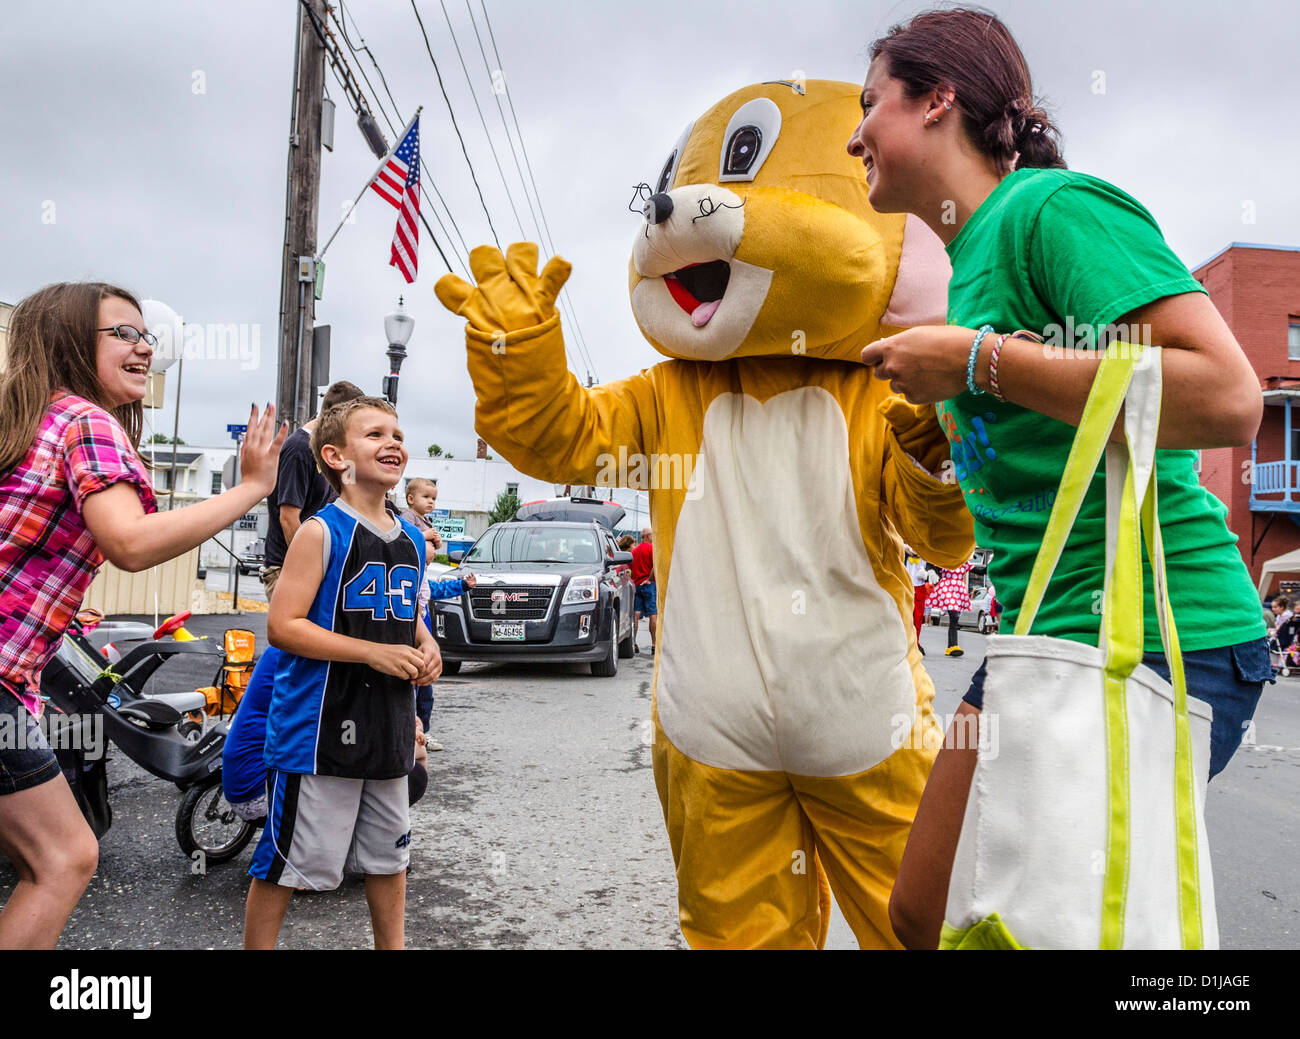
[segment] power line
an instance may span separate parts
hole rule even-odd
[[[363,112],[373,119],[368,102],[357,85],[352,71],[327,24],[321,21],[305,0],[300,0],[313,25],[314,30],[324,49],[332,70],[353,110],[360,117]]]
[[[320,19],[305,0],[300,0],[302,10],[306,12],[331,68],[354,112],[362,119],[369,119],[371,128],[378,130],[368,102],[357,85],[349,65],[327,23]],[[422,212],[420,217],[434,246],[450,273],[452,268],[436,236]],[[367,128],[362,126],[363,133],[369,138]],[[380,143],[386,146],[379,132]],[[330,8],[326,5],[327,19]]]
[[[355,22],[355,18],[347,13],[343,3],[339,0],[340,14],[335,16],[346,44],[358,63],[362,76],[376,99],[376,105],[395,138],[398,132],[397,126],[406,124],[401,116],[400,106],[395,101],[382,70]],[[468,275],[467,255],[469,250],[451,211],[443,198],[431,171],[423,157],[423,149],[420,160],[425,176],[421,181],[421,191],[433,214],[442,229],[463,272]],[[397,117],[396,124],[389,115],[368,77],[360,60],[358,50],[364,50],[376,71]],[[426,183],[431,186],[463,248],[463,252],[457,249],[454,241],[426,188]],[[346,17],[351,17],[360,40],[360,47],[353,45],[347,33]]]
[[[508,87],[505,92],[515,130],[519,138],[520,147],[524,155],[524,160],[541,215],[542,225],[545,229],[548,242],[552,242],[549,248],[553,249],[553,241],[541,202],[540,194],[538,190],[519,125],[511,94]],[[486,6],[485,0],[479,0],[495,59],[500,70],[503,66]]]
[[[467,10],[489,81],[493,82],[492,92],[510,148],[516,171],[524,191],[526,201],[533,219],[539,241],[543,241],[540,222],[520,166],[518,154],[511,137],[500,98],[500,94],[493,79],[492,70],[485,51],[481,35],[469,1],[465,0]]]
[[[374,67],[386,94],[399,120],[401,119],[400,107],[395,100],[384,73],[372,50],[366,42],[354,15],[347,11],[344,0],[339,0],[339,14],[334,18],[349,49],[360,63],[358,51],[364,51]],[[433,55],[427,34],[415,0],[411,0],[413,10],[419,23],[428,55],[433,66],[446,104],[464,156],[495,242],[500,249],[500,242],[496,232],[471,160],[468,155],[464,139],[457,122],[436,59]],[[523,235],[522,221],[515,204],[493,143],[475,93],[468,71],[445,6],[440,0],[445,18],[454,44],[478,111],[480,122],[488,139],[500,176],[517,223]],[[569,293],[561,293],[559,301],[560,306],[565,309],[576,333],[575,346],[581,354],[590,378],[594,369],[581,327]],[[533,209],[533,202],[528,191],[528,186],[523,179],[523,174],[519,167],[519,161],[498,96],[497,104],[515,165],[524,189],[524,195],[535,225],[538,225],[538,211]],[[421,162],[435,193],[442,204],[461,244],[468,254],[468,247],[451,210],[442,196],[422,157]],[[374,87],[365,72],[363,65],[357,65],[368,87],[375,96],[377,105],[393,133],[397,132]],[[467,0],[467,7],[485,65],[488,66],[487,56],[483,48],[482,39]],[[553,255],[554,246],[550,239],[550,235],[543,209],[541,215],[539,229],[539,237],[541,237],[541,229],[545,228],[548,249]],[[346,22],[349,17],[352,21],[354,30],[358,36],[358,43],[353,44],[348,33]],[[525,162],[528,166],[530,179],[532,179],[534,193],[537,193],[536,183],[532,176],[531,166],[525,149]],[[430,205],[435,217],[443,228],[444,234],[448,233],[436,209],[430,200]],[[514,112],[511,100],[511,110],[515,120],[516,131],[519,135],[521,148],[523,148],[522,134],[519,130],[517,117]],[[464,268],[468,267],[467,262],[456,249],[453,241],[453,250]],[[572,367],[577,368],[572,355],[568,358]],[[538,209],[542,208],[539,194],[537,200]],[[487,21],[486,7],[484,8],[484,17]],[[494,53],[496,48],[494,37],[493,39]],[[491,33],[490,21],[488,23],[489,33]],[[429,198],[426,191],[425,198]],[[498,53],[498,65],[500,61]],[[566,355],[568,351],[566,343]]]
[[[537,232],[537,238],[551,255],[555,253],[554,244],[542,235],[542,227],[519,162],[519,157],[500,100],[500,95],[469,0],[465,0],[467,9],[489,81],[493,84],[492,91],[519,180]],[[568,316],[569,322],[575,331],[574,342],[579,357],[589,376],[594,372],[590,355],[581,336],[571,299],[567,293],[561,293],[556,303]],[[580,366],[573,364],[575,370]]]
[[[475,89],[443,0],[439,0],[447,25],[473,100],[507,198],[519,229],[521,241],[527,238],[509,183],[503,169],[490,132],[478,101]],[[518,171],[519,165],[513,142],[510,137],[509,130],[502,115],[503,128]],[[520,171],[520,183],[530,210],[532,209],[532,201],[528,194],[527,186]],[[566,341],[565,348],[567,362],[573,369],[578,367]],[[478,29],[470,9],[471,23],[478,39]],[[583,362],[590,373],[591,367],[588,358]],[[480,52],[482,53],[482,43],[479,37]],[[487,65],[486,55],[483,54],[485,65]],[[500,102],[498,98],[497,104],[500,112]],[[536,225],[536,215],[534,211],[534,222]],[[489,68],[489,81],[491,76]],[[540,241],[540,229],[538,236]]]
[[[541,219],[541,226],[545,231],[547,248],[552,256],[555,252],[554,246],[541,198],[529,159],[510,91],[506,89],[505,93],[520,146]],[[595,375],[594,366],[571,299],[569,299],[568,313],[572,321],[580,350],[587,360],[588,374]],[[479,0],[498,69],[503,66],[486,6],[485,0]],[[561,295],[561,305],[570,294],[566,289]]]
[[[500,250],[501,246],[472,163],[469,157],[465,143],[457,122],[436,61],[415,0],[409,0],[419,25],[429,58],[432,64],[454,128],[478,195],[494,241]]]
[[[526,238],[522,223],[498,156],[493,140],[480,107],[474,87],[443,0],[438,0],[446,21],[451,39],[464,73],[478,115],[510,206],[520,232],[521,239]]]
[[[400,108],[392,94],[382,69],[351,14],[346,12],[343,0],[339,0],[340,15],[335,18],[343,32],[345,41],[352,52],[358,59],[358,65],[367,84],[376,97],[376,101],[392,133],[396,135],[396,125],[404,125]],[[449,235],[425,187],[426,179],[446,214],[451,226],[460,242],[463,251],[457,250],[452,242],[453,250],[464,271],[468,274],[467,257],[469,249],[450,208],[441,194],[422,150],[420,160],[425,176],[421,183],[421,189],[444,233]],[[396,116],[396,120],[390,118],[361,65],[358,50],[364,50],[377,74]],[[360,40],[359,48],[352,44],[347,34],[345,24],[347,18],[351,18]]]

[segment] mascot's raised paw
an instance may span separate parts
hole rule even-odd
[[[477,247],[470,252],[470,270],[477,284],[472,285],[454,274],[448,274],[439,279],[434,290],[440,302],[450,311],[464,317],[472,328],[488,335],[531,328],[544,324],[555,316],[557,296],[571,273],[571,265],[560,256],[552,256],[539,275],[537,271],[538,249],[535,243],[511,243],[504,257],[498,248],[486,245]]]

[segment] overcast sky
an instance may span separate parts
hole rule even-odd
[[[225,423],[244,421],[249,401],[273,399],[289,109],[296,14],[294,0],[194,0],[90,2],[7,0],[0,44],[0,300],[12,303],[51,280],[106,279],[171,304],[190,322],[260,326],[261,364],[246,372],[237,360],[186,363],[180,435],[191,443],[226,443]],[[574,263],[570,295],[600,380],[619,378],[661,359],[639,334],[628,305],[626,265],[637,218],[626,210],[635,182],[653,181],[683,126],[726,93],[753,82],[793,75],[861,81],[868,42],[928,4],[836,0],[624,3],[487,1],[507,87],[516,108],[556,248]],[[1293,0],[1009,1],[988,5],[1009,24],[1062,131],[1069,166],[1118,184],[1150,208],[1179,256],[1192,267],[1233,241],[1300,246],[1300,117],[1296,87],[1298,13]],[[437,305],[431,286],[445,270],[422,227],[419,278],[410,288],[387,262],[396,212],[369,192],[326,256],[328,274],[316,321],[333,325],[333,378],[348,378],[376,393],[386,368],[382,319],[403,292],[416,323],[398,401],[413,453],[433,441],[462,457],[473,453],[472,390],[465,366],[462,322]],[[423,103],[422,152],[468,246],[491,239],[408,0],[351,0],[346,6],[381,65],[404,120]],[[438,2],[420,0],[420,10],[494,223],[503,243],[521,237]],[[320,221],[322,243],[375,166],[333,77],[326,77],[338,107],[334,150],[323,157]],[[535,236],[464,0],[444,0],[529,239]],[[161,428],[171,429],[171,398]]]

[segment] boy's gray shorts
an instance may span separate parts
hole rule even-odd
[[[268,816],[249,871],[251,876],[284,886],[329,891],[339,886],[345,870],[368,875],[390,875],[403,872],[409,864],[410,827],[407,778],[372,780],[293,773],[268,770]]]

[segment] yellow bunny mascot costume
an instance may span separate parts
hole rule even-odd
[[[903,326],[944,321],[948,267],[940,242],[920,222],[871,210],[863,170],[843,146],[858,117],[858,87],[844,82],[758,84],[731,94],[686,129],[665,166],[635,236],[630,273],[632,308],[642,332],[668,360],[629,378],[586,389],[568,372],[555,300],[571,268],[555,256],[538,276],[536,246],[479,247],[469,257],[477,287],[448,274],[435,287],[442,304],[466,318],[470,372],[477,395],[476,430],[525,474],[556,483],[649,486],[661,615],[654,679],[654,771],[676,864],[681,928],[692,947],[819,947],[825,942],[830,888],[862,947],[897,947],[886,906],[916,807],[942,735],[930,708],[934,690],[916,646],[903,539],[939,566],[959,566],[973,551],[971,522],[956,481],[941,479],[948,448],[932,409],[909,406],[858,361],[864,345]]]

